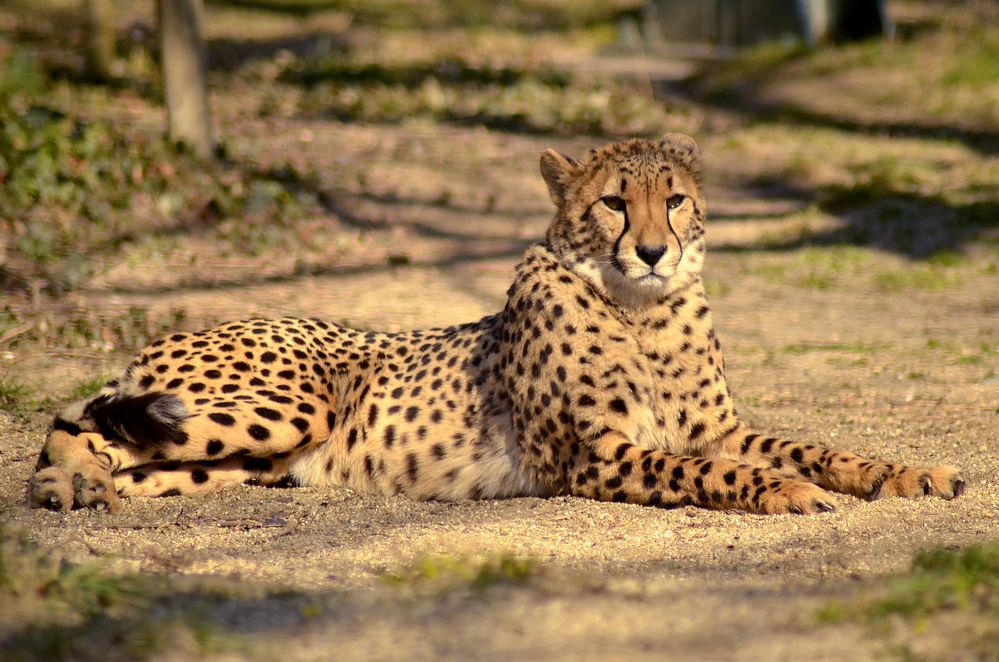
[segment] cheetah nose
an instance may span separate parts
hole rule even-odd
[[[640,246],[642,245],[636,247],[636,252],[639,258],[649,266],[654,266],[664,254],[666,251],[666,247],[662,245],[658,246]]]

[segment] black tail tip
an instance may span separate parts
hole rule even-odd
[[[121,439],[142,447],[163,445],[167,443],[180,444],[187,443],[187,434],[183,429],[183,424],[190,416],[183,402],[176,395],[157,392],[151,392],[136,396],[122,396],[112,395],[98,397],[87,406],[86,412],[95,422],[103,436],[113,439]]]

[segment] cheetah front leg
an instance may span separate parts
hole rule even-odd
[[[790,479],[773,470],[725,459],[708,459],[676,456],[663,451],[643,449],[633,444],[620,432],[607,432],[596,440],[581,447],[576,454],[569,476],[571,494],[606,501],[625,502],[669,508],[686,505],[693,505],[715,509],[734,509],[763,514],[811,514],[835,510],[835,504],[830,494],[811,482]]]
[[[889,463],[863,457],[847,451],[834,450],[815,445],[783,440],[755,433],[740,427],[725,438],[719,448],[718,456],[758,465],[768,466],[777,470],[815,483],[827,489],[870,500],[891,496],[909,498],[921,496],[934,496],[950,500],[964,493],[966,483],[960,471],[952,466],[939,466],[921,468]]]
[[[118,495],[125,497],[145,496],[150,497],[167,497],[212,492],[240,484],[250,484],[272,486],[287,484],[288,475],[293,459],[288,453],[278,458],[231,457],[214,460],[183,462],[176,461],[158,462],[136,466],[115,475]]]

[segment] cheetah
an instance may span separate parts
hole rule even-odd
[[[28,489],[29,504],[65,512],[75,507],[116,512],[123,497],[189,495],[241,484],[347,487],[362,493],[439,500],[565,495],[667,508],[692,506],[766,514],[811,514],[835,510],[834,491],[870,500],[886,497],[958,497],[966,487],[960,471],[951,467],[914,468],[757,433],[740,420],[734,407],[701,276],[706,213],[700,151],[692,138],[672,132],[657,140],[628,140],[597,149],[578,161],[550,149],[541,154],[540,169],[556,211],[543,241],[525,251],[502,311],[471,324],[402,333],[361,332],[315,319],[255,319],[226,323],[211,330],[173,334],[144,348],[121,375],[90,399],[76,403],[55,418]]]

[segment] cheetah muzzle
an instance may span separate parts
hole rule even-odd
[[[966,485],[957,469],[944,466],[921,469],[867,459],[845,451],[779,439],[751,431],[736,415],[701,278],[706,211],[698,147],[690,137],[669,133],[659,141],[631,140],[606,146],[577,161],[549,149],[541,157],[541,171],[557,210],[543,242],[529,249],[517,268],[504,311],[466,325],[405,333],[360,332],[314,319],[245,320],[194,333],[177,333],[153,343],[95,397],[74,405],[56,418],[29,486],[30,505],[66,511],[74,507],[118,511],[121,497],[178,495],[214,491],[233,484],[344,485],[361,492],[447,500],[558,494],[670,508],[687,505],[770,514],[823,512],[835,509],[834,491],[865,498],[936,496],[948,499],[961,495]]]

